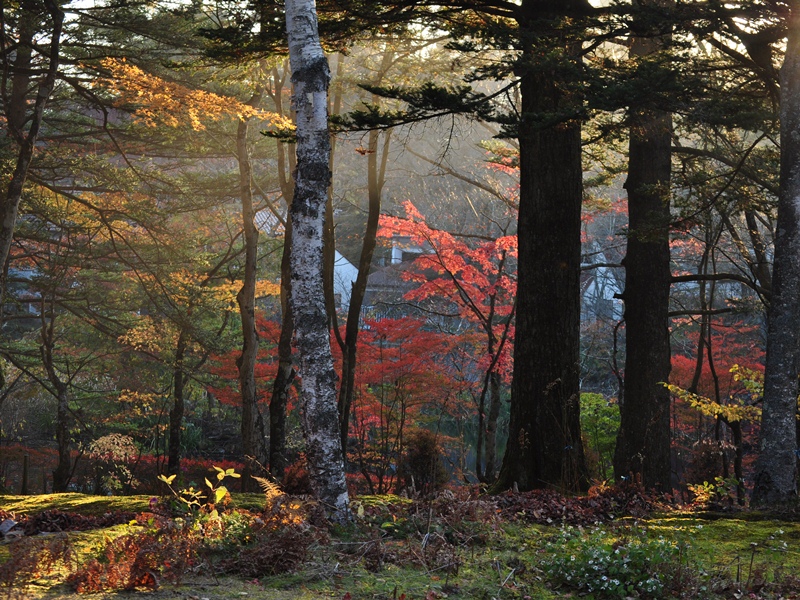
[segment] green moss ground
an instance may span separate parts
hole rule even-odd
[[[54,509],[66,512],[74,512],[86,515],[100,515],[114,511],[139,512],[148,510],[151,496],[140,495],[128,496],[95,496],[76,493],[64,493],[66,494],[20,495],[0,495],[0,509],[21,514],[32,514]],[[264,494],[233,494],[233,506],[250,510],[260,510],[264,504]]]
[[[96,598],[177,598],[218,600],[250,598],[256,600],[312,600],[350,596],[354,600],[397,600],[404,594],[407,599],[457,598],[482,600],[549,599],[570,597],[568,590],[550,589],[539,566],[544,557],[542,548],[560,532],[554,527],[496,521],[470,525],[480,537],[480,544],[453,546],[458,567],[449,573],[436,567],[431,544],[423,548],[423,536],[411,526],[404,531],[388,512],[384,525],[392,521],[395,536],[378,536],[381,518],[372,521],[375,527],[335,531],[328,546],[313,548],[301,571],[251,582],[236,578],[216,579],[189,574],[180,586],[167,584],[155,592],[98,594],[80,597],[59,582],[64,578],[58,573],[12,592],[10,597],[51,599]],[[745,513],[733,518],[712,518],[690,513],[670,513],[644,520],[627,519],[601,526],[602,538],[611,544],[630,535],[631,529],[644,533],[649,540],[663,538],[685,546],[680,562],[699,579],[749,584],[757,579],[769,581],[800,572],[800,523],[775,520]],[[39,496],[0,496],[0,507],[22,514],[52,509],[99,515],[114,510],[137,512],[148,508],[149,497],[96,497],[73,494]],[[98,554],[106,539],[139,529],[134,525],[120,525],[112,528],[68,534],[81,560]],[[263,503],[263,496],[254,494],[233,497],[235,505],[257,510]],[[386,562],[372,572],[365,567],[367,555],[385,554]],[[451,535],[445,525],[429,529],[442,539]],[[0,564],[9,558],[10,544],[0,545]],[[697,597],[722,598],[733,597],[726,593]],[[778,598],[764,593],[755,598]],[[0,588],[0,599],[8,591]],[[367,506],[372,500],[360,499]]]

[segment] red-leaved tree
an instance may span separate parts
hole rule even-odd
[[[501,387],[510,379],[512,348],[514,333],[513,322],[516,292],[517,239],[515,235],[508,235],[493,239],[462,238],[445,231],[430,227],[423,216],[410,201],[404,204],[406,218],[382,216],[378,236],[390,238],[396,235],[409,236],[414,243],[429,250],[415,260],[414,269],[404,271],[404,278],[419,284],[404,296],[408,301],[437,301],[470,323],[484,334],[484,345],[480,352],[481,384],[475,392],[478,417],[478,431],[475,468],[478,479],[483,482],[493,482],[496,472],[497,424],[501,406]]]

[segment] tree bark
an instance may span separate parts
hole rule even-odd
[[[54,88],[59,64],[60,40],[64,14],[54,0],[43,0],[52,20],[52,27],[48,68],[44,77],[39,85],[27,135],[15,126],[24,124],[24,116],[26,96],[21,87],[27,80],[19,82],[15,79],[12,85],[16,100],[22,106],[11,106],[9,112],[9,124],[12,134],[19,146],[16,165],[4,196],[0,198],[0,269],[6,264],[10,251],[20,202],[44,114],[45,106]],[[16,65],[22,70],[27,69],[32,58],[23,51],[16,59],[24,64]],[[0,281],[0,296],[4,296],[6,283],[4,275]],[[28,23],[28,15],[24,14],[22,18],[23,24]],[[32,9],[24,4],[23,9],[26,13]],[[21,35],[29,35],[23,31]],[[25,42],[32,43],[32,39]]]
[[[624,385],[624,401],[621,405],[621,421],[614,458],[615,477],[632,476],[647,488],[668,492],[671,488],[670,437],[670,395],[664,384],[668,380],[671,369],[670,337],[669,333],[670,253],[669,247],[671,150],[672,120],[670,114],[651,110],[634,111],[630,130],[628,176],[625,185],[628,195],[629,230],[626,256],[623,261],[626,277],[623,299],[625,303],[626,349]],[[657,40],[637,38],[632,44],[631,55],[642,57],[656,51],[661,43]]]
[[[767,317],[767,342],[760,452],[757,460],[753,496],[753,505],[778,505],[794,499],[797,493],[797,435],[796,422],[798,387],[798,332],[800,328],[800,1],[791,2],[785,59],[780,72],[780,122],[781,156],[780,185],[773,274],[773,294]]]
[[[294,322],[291,307],[291,264],[292,226],[291,219],[287,218],[285,224],[284,243],[281,264],[281,330],[278,347],[278,367],[269,404],[270,421],[269,468],[272,475],[277,478],[282,478],[288,463],[286,443],[287,439],[287,411],[289,391],[295,376],[292,352],[292,342],[294,334]],[[294,187],[291,175],[295,165],[294,154],[294,145],[277,141],[278,176],[282,194],[287,206],[287,215],[291,209]],[[277,114],[284,114],[282,94],[287,66],[283,75],[279,74],[278,69],[273,67],[273,80],[274,86],[271,94]]]
[[[350,415],[355,389],[355,378],[358,336],[360,328],[360,318],[375,247],[378,228],[389,148],[390,132],[384,132],[384,144],[379,158],[378,144],[380,132],[371,130],[368,135],[368,208],[367,223],[363,239],[356,280],[352,287],[344,339],[341,385],[338,402],[342,448],[347,448]]]
[[[286,444],[287,436],[286,415],[289,391],[295,375],[292,356],[292,340],[294,332],[294,324],[290,299],[291,292],[291,253],[292,235],[291,220],[287,220],[285,232],[284,245],[281,267],[281,299],[282,315],[281,330],[278,347],[278,368],[269,405],[270,425],[269,469],[273,476],[281,479],[287,466]]]
[[[51,391],[57,400],[56,419],[56,436],[58,459],[56,468],[53,472],[53,492],[66,492],[72,475],[72,463],[70,454],[69,417],[69,388],[67,382],[63,381],[56,370],[53,355],[55,340],[55,322],[54,305],[51,299],[49,312],[44,298],[41,305],[41,322],[42,322],[40,351],[44,368],[51,386]]]
[[[581,225],[580,220],[583,191],[580,122],[565,115],[574,111],[578,101],[566,90],[570,87],[558,70],[530,69],[537,62],[536,49],[531,42],[521,58],[521,81],[522,115],[519,134],[520,156],[520,200],[518,230],[519,249],[516,326],[509,436],[503,463],[493,490],[509,489],[515,485],[521,490],[550,487],[565,491],[585,490],[588,486],[588,475],[581,440],[579,413],[579,354]],[[527,0],[521,6],[534,19],[543,8],[539,2]],[[541,121],[542,114],[562,116],[557,124],[546,124]],[[578,60],[570,42],[560,48],[572,60]]]
[[[380,131],[373,130],[368,133],[367,183],[368,205],[367,223],[364,233],[356,280],[352,285],[344,339],[341,345],[342,355],[342,370],[338,404],[342,448],[346,459],[347,453],[350,415],[355,392],[355,375],[357,356],[357,344],[360,327],[360,318],[375,247],[389,150],[392,130],[383,131],[384,139],[380,154],[378,150]],[[384,51],[373,85],[379,85],[392,64],[395,54],[393,50],[387,47]],[[380,98],[373,94],[371,102],[379,106]]]
[[[349,520],[348,499],[336,401],[336,375],[332,359],[325,307],[322,273],[322,253],[325,207],[331,176],[329,167],[330,141],[327,119],[327,94],[330,76],[328,64],[320,44],[315,6],[312,0],[287,0],[286,17],[293,85],[293,105],[296,112],[297,161],[294,196],[290,212],[293,230],[292,251],[292,302],[302,382],[301,387],[301,417],[305,438],[311,485],[331,520],[342,523]]]
[[[493,482],[496,476],[497,460],[497,425],[500,413],[501,405],[501,383],[500,374],[496,372],[492,372],[489,376],[489,410],[486,425],[485,438],[486,442],[485,455],[485,462],[484,479],[489,483]]]
[[[53,489],[54,493],[66,492],[71,478],[72,468],[69,446],[69,419],[68,398],[67,385],[61,384],[58,388],[57,394],[56,437],[58,453],[58,460],[56,468],[53,472]]]
[[[255,293],[257,273],[258,230],[255,224],[255,213],[253,205],[251,167],[247,139],[249,129],[247,120],[241,120],[238,125],[237,134],[237,157],[239,169],[245,253],[243,284],[236,297],[241,318],[243,340],[242,351],[236,362],[238,370],[242,409],[241,429],[242,445],[245,466],[241,481],[242,491],[251,491],[253,485],[249,457],[259,458],[263,439],[259,445],[256,434],[256,417],[258,413],[255,372],[259,343],[255,320]]]
[[[179,474],[180,469],[182,424],[185,410],[184,392],[185,384],[184,359],[187,346],[187,334],[185,328],[181,327],[176,346],[173,380],[173,403],[169,413],[168,465],[168,474]]]

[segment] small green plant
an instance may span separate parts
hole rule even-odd
[[[685,548],[683,544],[663,539],[650,540],[642,530],[634,530],[619,538],[610,537],[598,528],[589,531],[568,527],[546,543],[542,551],[546,557],[540,563],[540,567],[547,577],[551,584],[571,589],[596,599],[621,599],[631,597],[655,599],[669,597],[668,592],[680,577],[682,570],[682,558]]]
[[[580,397],[580,416],[585,448],[593,477],[601,481],[606,480],[613,480],[613,470],[612,463],[620,421],[620,414],[619,405],[614,401],[607,400],[603,395],[595,393],[582,393]]]
[[[690,484],[686,486],[694,496],[694,503],[700,505],[707,505],[713,503],[734,502],[740,483],[736,478],[732,477],[725,478],[717,476],[712,484],[705,480],[702,484]]]
[[[175,499],[187,510],[191,512],[196,512],[205,504],[219,505],[225,498],[229,496],[229,491],[226,486],[222,485],[222,481],[227,477],[236,478],[242,477],[233,468],[225,469],[215,466],[216,474],[216,484],[205,478],[205,484],[208,489],[195,489],[192,485],[188,488],[180,490],[176,490],[172,485],[177,476],[175,474],[168,476],[162,474],[157,478],[166,484]]]

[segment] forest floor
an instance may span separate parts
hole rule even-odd
[[[180,504],[143,496],[105,497],[70,494],[31,496],[0,496],[0,530],[17,522],[0,543],[0,598],[70,599],[89,598],[304,600],[327,598],[392,600],[479,599],[492,600],[568,598],[697,598],[800,599],[800,520],[795,512],[776,516],[728,507],[716,512],[678,509],[661,504],[631,488],[614,487],[580,498],[564,498],[553,492],[511,493],[494,497],[478,496],[474,490],[447,491],[430,501],[413,501],[393,496],[365,496],[352,501],[354,525],[330,528],[320,518],[318,508],[308,498],[234,494],[225,505],[186,512]]]

